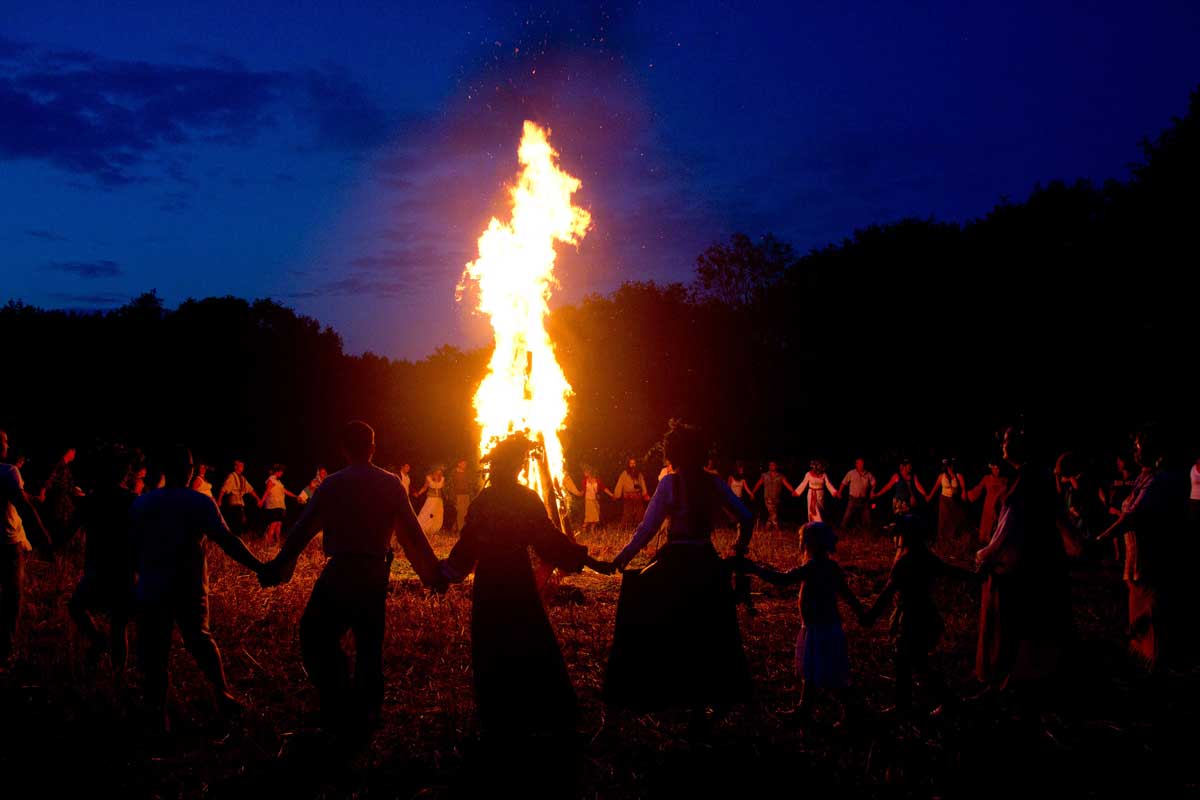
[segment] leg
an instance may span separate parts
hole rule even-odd
[[[22,605],[24,552],[19,545],[8,543],[0,545],[0,662],[8,659],[14,651],[17,629]]]
[[[371,564],[360,578],[351,627],[355,640],[355,666],[354,670],[355,720],[366,728],[372,728],[379,720],[384,697],[383,657],[386,611],[386,598],[390,566],[386,563],[380,565]]]
[[[316,583],[300,624],[300,634],[303,664],[319,694],[322,719],[326,728],[337,727],[345,713],[349,690],[349,679],[346,656],[339,641],[351,625],[340,601],[345,587],[339,584],[345,583],[352,587],[352,582],[339,579],[340,570],[336,558],[329,563]]]
[[[145,679],[145,696],[154,724],[166,727],[166,705],[169,683],[168,667],[170,646],[174,625],[173,611],[165,602],[145,605],[139,615],[138,638],[141,655],[142,669]]]
[[[231,705],[240,705],[229,692],[220,652],[210,631],[207,597],[206,592],[201,594],[182,598],[176,604],[176,614],[184,644],[217,694],[218,703],[227,711]]]

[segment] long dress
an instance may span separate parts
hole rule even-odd
[[[1124,511],[1130,529],[1125,534],[1126,558],[1124,577],[1128,590],[1129,649],[1132,655],[1150,671],[1155,671],[1177,654],[1182,636],[1180,610],[1183,604],[1178,571],[1194,566],[1183,562],[1188,492],[1187,480],[1167,470],[1153,470],[1140,475],[1124,505]]]
[[[1062,539],[1057,527],[1055,510],[1056,496],[1052,477],[1033,467],[1022,466],[1003,501],[995,533],[988,545],[979,552],[979,561],[988,574],[982,591],[976,670],[980,680],[1000,689],[1013,684],[1030,684],[1046,680],[1057,671],[1072,628],[1068,565]]]
[[[531,547],[539,558],[563,571],[580,571],[587,555],[586,547],[575,544],[550,523],[542,500],[532,491],[515,483],[488,487],[471,504],[461,536],[444,564],[449,578],[460,579],[473,570],[475,574],[472,609],[472,668],[481,727],[488,733],[547,733],[572,731],[577,717],[576,699],[557,640],[538,593],[529,556]]]
[[[984,498],[979,530],[980,541],[985,543],[989,541],[994,531],[1004,493],[1009,483],[1006,478],[989,474],[983,478],[978,486],[969,492],[968,496],[971,502],[976,501],[982,492]]]
[[[611,705],[643,711],[737,703],[749,698],[750,677],[738,624],[732,576],[710,541],[713,526],[723,507],[733,513],[741,528],[740,547],[748,546],[754,516],[720,479],[702,472],[692,480],[711,482],[701,497],[688,497],[684,475],[670,473],[660,482],[643,519],[630,542],[613,562],[622,567],[658,532],[664,521],[670,520],[667,542],[648,566],[624,571],[604,689],[604,700]]]
[[[442,496],[445,484],[445,479],[436,479],[429,475],[426,498],[421,508],[418,518],[427,537],[441,530],[443,525],[444,505]]]
[[[584,524],[597,524],[601,521],[599,497],[603,487],[598,478],[593,477],[585,479],[584,484]]]
[[[827,496],[827,490],[831,492],[833,488],[826,473],[819,474],[809,471],[796,492],[802,492],[807,487],[808,493],[807,513],[809,522],[822,522]]]
[[[938,519],[937,534],[937,539],[944,542],[958,534],[963,526],[965,514],[958,497],[960,488],[958,476],[949,477],[943,472],[939,479],[941,490]]]

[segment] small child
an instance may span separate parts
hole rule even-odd
[[[837,601],[839,596],[848,603],[859,619],[863,617],[863,607],[850,589],[839,565],[829,557],[835,551],[836,537],[833,528],[825,522],[809,522],[801,528],[800,547],[801,566],[785,573],[751,562],[744,565],[747,571],[775,585],[784,586],[800,584],[799,604],[801,626],[796,645],[796,673],[801,682],[800,700],[796,710],[796,716],[804,716],[811,710],[813,689],[828,690],[846,710],[851,710],[850,697],[851,676],[846,637],[842,625]]]
[[[901,516],[893,528],[898,550],[889,578],[881,593],[863,619],[864,626],[870,627],[894,596],[896,602],[891,621],[895,647],[895,709],[902,712],[911,709],[914,671],[920,673],[934,694],[940,709],[948,698],[946,687],[941,675],[930,666],[928,657],[940,638],[944,626],[933,597],[934,582],[939,578],[950,577],[974,581],[975,573],[946,563],[928,549],[926,526],[917,515]]]

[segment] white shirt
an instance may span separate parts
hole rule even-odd
[[[4,526],[0,532],[0,542],[19,545],[21,549],[28,551],[32,549],[24,530],[22,521],[12,500],[19,497],[24,491],[22,478],[18,468],[9,464],[0,464],[0,502],[3,506],[4,512],[3,519],[0,523]]]
[[[231,472],[226,479],[222,487],[222,491],[226,496],[228,505],[239,506],[244,505],[244,495],[249,493],[248,485],[244,475],[235,472]]]
[[[268,478],[264,493],[264,507],[267,509],[286,509],[285,488],[281,481],[272,476]]]

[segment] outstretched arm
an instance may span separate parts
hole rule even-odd
[[[398,510],[395,536],[414,570],[425,585],[443,592],[447,581],[443,576],[438,561],[402,486],[397,482],[397,498]]]
[[[861,623],[864,627],[868,627],[874,624],[881,614],[883,609],[891,602],[897,591],[897,584],[890,576],[882,591],[871,606],[865,613],[861,619]]]
[[[666,516],[667,506],[667,486],[669,482],[665,480],[660,482],[641,522],[630,541],[612,562],[619,569],[624,568],[653,537],[659,530]]]
[[[205,530],[210,539],[233,560],[257,574],[263,569],[263,564],[246,546],[242,541],[232,534],[216,506],[213,502],[211,508],[211,515],[205,526]]]
[[[283,544],[271,563],[275,565],[284,565],[294,563],[300,554],[321,529],[321,521],[320,517],[323,504],[320,500],[322,495],[319,488],[311,500],[307,503],[300,517],[289,531]]]
[[[876,491],[873,489],[871,493],[871,499],[875,499],[886,494],[894,487],[898,480],[898,475],[894,474],[889,481],[885,484],[883,488]]]
[[[747,560],[745,560],[745,571],[758,577],[776,586],[788,586],[803,582],[805,572],[802,566],[786,572],[781,572],[770,566]]]
[[[50,536],[35,508],[30,502],[23,489],[13,492],[9,501],[15,509],[25,527],[27,535],[32,530],[37,540],[34,544],[44,551],[49,551],[52,546],[52,541]]]
[[[854,612],[856,617],[861,624],[865,617],[865,611],[860,601],[850,588],[844,574],[839,571],[838,592]]]

